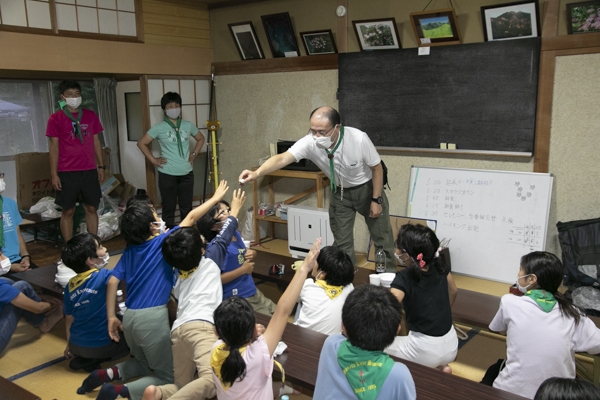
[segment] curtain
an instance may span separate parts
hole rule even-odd
[[[111,151],[110,164],[109,168],[112,173],[120,173],[119,154],[118,128],[117,113],[116,88],[117,81],[113,78],[93,78],[94,88],[96,93],[99,116],[104,128],[104,136],[105,144]]]

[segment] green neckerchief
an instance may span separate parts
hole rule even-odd
[[[346,339],[341,344],[337,353],[337,359],[340,366],[349,383],[359,400],[375,400],[395,363],[388,355],[381,351],[367,351],[354,346]]]
[[[333,160],[335,151],[337,150],[341,143],[343,139],[344,135],[344,127],[340,124],[340,136],[333,150],[329,151],[328,149],[325,150],[328,155],[330,167],[330,187],[334,195],[337,191],[337,185],[335,175],[334,162]]]
[[[529,297],[535,301],[546,313],[550,312],[554,307],[557,302],[553,294],[541,289],[535,289],[527,291],[525,295]]]
[[[77,135],[82,144],[83,142],[84,144],[84,140],[81,133],[80,123],[82,116],[82,108],[80,107],[79,106],[78,115],[76,119],[69,110],[65,107],[62,110],[67,117],[73,122],[75,123],[75,127]]]
[[[4,236],[4,230],[3,211],[3,198],[4,197],[0,196],[0,249],[3,249],[5,245]]]
[[[165,115],[164,120],[167,124],[175,130],[179,152],[181,157],[184,157],[184,153],[180,134],[181,118],[182,117],[177,117],[177,125],[175,126],[172,122],[169,117]]]

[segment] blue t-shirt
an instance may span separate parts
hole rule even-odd
[[[176,226],[166,233],[161,234],[139,245],[130,245],[126,247],[119,261],[113,270],[113,275],[121,281],[125,279],[127,296],[125,301],[128,309],[141,309],[165,305],[169,300],[170,294],[174,284],[174,270],[164,259],[162,255],[162,244],[168,234],[180,227]]]
[[[5,278],[0,278],[0,310],[6,305],[16,298],[21,292],[16,288],[12,287],[13,282]]]
[[[70,342],[81,347],[102,347],[110,344],[111,340],[108,334],[107,326],[106,301],[106,290],[108,281],[111,275],[111,270],[102,269],[91,273],[90,277],[72,291],[69,291],[69,286],[67,285],[64,292],[64,314],[73,316],[74,320],[70,328]]]
[[[225,299],[235,295],[245,298],[251,297],[256,294],[256,287],[251,274],[244,274],[234,280],[223,285],[223,298]],[[243,240],[240,234],[236,230],[235,235],[238,241],[231,241],[227,249],[227,255],[223,264],[219,265],[222,273],[233,271],[240,267],[245,261],[244,257],[246,250]]]
[[[21,224],[22,220],[16,203],[13,199],[2,196],[3,200],[2,216],[4,233],[5,245],[2,249],[2,253],[10,259],[11,263],[14,263],[21,259],[17,228]]]

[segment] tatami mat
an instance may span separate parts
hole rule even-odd
[[[488,367],[497,362],[497,360],[506,358],[506,342],[502,337],[484,332],[479,332],[462,347],[459,351],[456,360],[450,364],[454,374],[461,377],[478,382],[482,379]]]

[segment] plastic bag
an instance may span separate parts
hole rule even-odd
[[[261,226],[259,226],[259,230],[260,238],[255,238],[254,231],[254,216],[253,209],[251,206],[246,212],[246,218],[241,234],[244,240],[256,241],[261,238],[266,237],[266,230]]]
[[[51,218],[56,218],[60,217],[62,213],[58,211],[55,202],[55,198],[47,196],[42,198],[34,205],[30,208],[29,213],[41,213],[42,217]]]

